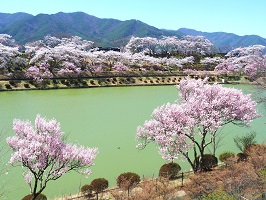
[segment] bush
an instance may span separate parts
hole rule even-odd
[[[160,168],[159,173],[159,177],[169,178],[170,179],[174,179],[178,173],[181,169],[181,167],[176,163],[169,163],[165,164]]]
[[[87,184],[85,185],[83,185],[80,190],[82,194],[87,195],[91,194],[92,192],[92,186]]]
[[[211,193],[207,195],[204,195],[202,198],[202,200],[235,200],[235,198],[229,194],[224,191],[220,189],[217,189]]]
[[[37,200],[47,200],[47,197],[43,194],[39,194],[36,199]],[[32,194],[28,194],[30,195],[26,195],[26,196],[21,199],[23,200],[32,200],[33,196]]]
[[[135,184],[138,184],[140,181],[140,176],[138,174],[130,172],[126,172],[128,173],[123,173],[118,176],[117,181],[117,186],[121,188],[129,188]]]
[[[96,179],[95,179],[91,182],[90,186],[93,191],[95,191],[95,192],[97,196],[96,200],[97,199],[98,200],[98,193],[102,192],[104,189],[108,188],[108,181],[106,179],[102,178],[98,178]]]
[[[7,84],[5,84],[6,89],[12,89],[11,85]]]
[[[210,171],[211,169],[212,168],[216,166],[217,166],[218,162],[218,160],[214,155],[210,154],[204,154],[202,158],[200,160],[200,157],[197,158],[199,163],[200,163],[200,169],[204,171]]]
[[[219,160],[223,162],[227,160],[229,158],[234,156],[236,155],[232,152],[227,151],[229,152],[224,152],[219,155]]]
[[[240,137],[241,136],[236,136],[234,139],[234,141],[237,147],[241,152],[246,153],[253,144],[254,146],[257,142],[256,141],[256,134],[257,136],[256,132],[251,132],[245,135]]]
[[[14,87],[17,87],[17,83],[13,80],[10,80],[9,83],[11,85]]]
[[[94,179],[91,183],[90,185],[92,190],[96,192],[96,193],[100,193],[101,192],[105,189],[108,188],[108,181],[106,179],[102,178],[96,178],[98,179]]]
[[[238,160],[237,158],[237,162],[246,161],[248,157],[249,156],[245,153],[238,153],[237,156]]]
[[[29,80],[29,82],[31,85],[35,85],[37,83],[35,81],[31,80]]]
[[[26,88],[30,88],[29,84],[25,83],[24,86]]]

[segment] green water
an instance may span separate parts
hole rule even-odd
[[[111,186],[115,185],[116,177],[120,174],[128,171],[138,173],[141,177],[146,176],[157,176],[160,166],[166,162],[158,155],[156,147],[152,145],[148,146],[145,150],[141,151],[136,150],[135,133],[136,135],[136,127],[143,124],[145,120],[149,119],[154,108],[168,102],[174,102],[178,97],[178,92],[175,86],[151,86],[147,87],[120,87],[104,88],[82,89],[36,91],[0,92],[1,105],[0,103],[0,128],[9,135],[13,135],[12,128],[12,122],[14,118],[34,120],[38,113],[50,119],[55,117],[61,124],[62,131],[66,133],[70,142],[77,143],[89,147],[98,147],[100,152],[95,161],[95,166],[91,167],[93,174],[86,178],[76,173],[72,173],[64,175],[59,179],[53,182],[49,182],[47,188],[42,192],[50,198],[59,197],[65,195],[77,193],[80,187],[85,184],[89,184],[94,178],[106,178]],[[2,173],[1,183],[4,187],[5,199],[20,199],[24,196],[29,193],[29,188],[22,176],[22,171],[20,167],[12,167],[7,175]],[[263,142],[265,138],[265,126],[266,118],[262,117],[255,120],[249,129],[230,125],[225,127],[222,131],[227,134],[220,149],[218,149],[218,153],[228,149],[237,152],[232,139],[234,136],[247,133],[254,129],[258,134],[258,141]],[[235,88],[242,89],[246,93],[250,93],[254,91],[253,86],[243,85],[234,85]],[[183,171],[190,169],[189,165],[185,162],[179,162]],[[2,163],[8,162],[11,151],[3,157]],[[263,107],[259,106],[260,113],[265,113]],[[1,144],[5,143],[2,138]]]

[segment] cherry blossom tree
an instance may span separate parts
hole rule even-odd
[[[85,40],[83,40],[79,37],[75,36],[68,38],[64,38],[60,39],[55,37],[50,36],[46,36],[43,41],[41,40],[26,44],[25,47],[26,49],[25,54],[30,60],[30,65],[37,65],[41,62],[50,64],[50,72],[54,74],[62,68],[61,75],[65,73],[68,75],[70,73],[76,72],[80,73],[82,70],[86,70],[87,66],[86,57],[87,59],[87,54],[90,50],[92,48],[93,42]],[[75,67],[69,67],[70,65]]]
[[[60,125],[55,119],[49,120],[38,115],[37,115],[34,127],[29,120],[25,121],[15,119],[13,123],[13,129],[16,135],[12,137],[7,137],[7,143],[14,151],[10,159],[10,164],[15,165],[16,163],[21,164],[23,171],[23,175],[27,184],[29,185],[34,199],[46,188],[48,182],[52,180],[56,180],[66,173],[71,171],[75,171],[89,175],[91,172],[87,167],[92,166],[98,152],[98,148],[86,148],[82,146],[69,144],[66,143],[63,138],[63,134],[61,131]]]
[[[115,64],[113,67],[113,70],[118,73],[121,74],[127,74],[125,73],[129,72],[129,68],[120,62],[118,62],[116,63]]]
[[[265,46],[259,45],[252,45],[254,46],[244,47],[240,47],[233,50],[227,53],[225,57],[228,58],[214,68],[216,69],[214,70],[221,71],[227,74],[236,74],[238,73],[247,75],[251,80],[253,80],[259,77],[265,76],[266,66],[266,56],[264,52]]]
[[[21,57],[22,54],[21,53],[18,46],[15,46],[14,41],[11,37],[11,36],[4,34],[0,34],[0,69],[3,69],[6,74],[7,75],[11,77],[14,76],[14,72],[19,69],[24,68],[28,60],[24,58]]]
[[[53,75],[49,70],[50,65],[46,63],[41,63],[40,66],[32,66],[27,69],[25,75],[26,73],[26,77],[31,78],[39,83],[41,83],[45,80],[43,79],[48,79],[53,78]]]
[[[2,45],[9,46],[15,46],[15,40],[11,38],[13,37],[7,34],[0,34],[0,42]]]
[[[217,53],[217,49],[215,47],[209,40],[202,36],[193,36],[185,35],[182,41],[183,45],[182,44],[185,54],[191,55],[189,54],[202,54],[200,55],[212,54]]]
[[[204,65],[206,70],[212,70],[219,64],[223,62],[224,62],[225,59],[220,57],[205,57],[204,59],[200,60],[200,64]]]
[[[199,54],[204,55],[217,53],[218,51],[212,43],[207,39],[202,36],[191,36],[187,35],[189,36],[184,36],[183,38],[179,39],[176,37],[167,37],[165,36],[160,39],[148,37],[141,38],[137,37],[132,37],[127,45],[125,49],[130,52],[135,53],[143,52],[151,56],[151,55],[155,55],[156,53],[164,55],[171,55],[182,54],[186,55]]]
[[[142,38],[138,37],[136,37],[132,36],[130,40],[126,46],[125,49],[126,49],[132,52],[136,53],[140,52],[144,52],[148,54],[149,55],[153,55],[155,53],[156,49],[156,47],[158,44],[159,43],[157,38],[147,37]]]
[[[224,88],[218,84],[211,85],[207,84],[207,79],[203,80],[194,80],[186,79],[181,81],[178,87],[179,91],[180,100],[172,104],[168,103],[157,108],[153,111],[151,120],[145,121],[144,125],[137,128],[137,134],[136,138],[138,143],[137,148],[141,149],[145,148],[148,143],[155,142],[158,146],[159,152],[164,159],[172,161],[175,159],[185,158],[190,164],[194,171],[202,170],[200,161],[196,158],[199,156],[202,158],[205,152],[206,147],[214,142],[220,129],[225,125],[231,123],[238,125],[249,125],[253,118],[260,117],[256,110],[256,103],[252,101],[250,95],[244,95],[241,90],[230,88]],[[189,150],[193,150],[193,156],[189,155]]]
[[[73,77],[78,76],[80,75],[82,71],[81,68],[77,67],[72,63],[68,62],[64,62],[62,63],[63,67],[64,68],[61,68],[58,72],[58,74],[63,76],[64,77]]]
[[[166,55],[174,52],[178,52],[180,47],[180,41],[177,37],[173,36],[174,37],[167,37],[165,36],[161,38],[158,43],[159,47],[159,52],[157,53],[160,53],[162,55]]]

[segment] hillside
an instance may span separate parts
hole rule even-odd
[[[5,33],[10,35],[15,39],[18,44],[24,44],[28,42],[41,39],[48,34],[59,37],[71,36],[76,35],[88,40],[94,41],[96,46],[101,46],[105,47],[109,46],[124,46],[129,40],[131,36],[142,37],[154,37],[158,38],[162,36],[176,36],[180,37],[183,35],[200,35],[204,36],[208,39],[223,52],[225,52],[233,48],[241,46],[247,46],[257,44],[266,45],[266,39],[256,35],[239,36],[231,33],[219,32],[210,33],[197,31],[192,29],[181,28],[177,30],[167,30],[154,27],[135,19],[122,21],[115,19],[98,18],[94,16],[81,12],[67,13],[60,12],[58,13],[49,15],[47,14],[39,14],[35,16],[25,13],[16,13],[14,14],[0,13],[0,33]]]
[[[181,28],[177,30],[179,31],[186,35],[193,35],[191,36],[201,35],[205,37],[209,40],[222,51],[226,51],[242,46],[242,47],[247,46],[258,44],[260,44],[266,46],[266,39],[256,35],[250,35],[240,36],[232,33],[220,32],[215,32],[211,33],[198,31],[192,29],[182,28]]]
[[[34,16],[26,13],[24,13],[18,12],[20,13],[10,14],[4,13],[0,13],[0,30],[14,23],[14,22],[23,20],[28,19]]]
[[[60,37],[61,36],[76,35],[88,40],[94,41],[96,45],[111,46],[117,46],[122,45],[129,40],[132,35],[139,37],[151,36],[152,37],[161,37],[162,35],[171,36],[175,35],[180,37],[181,33],[174,31],[167,31],[156,28],[137,20],[130,20],[122,21],[114,19],[103,19],[80,12],[70,13],[64,13],[60,12],[60,13],[50,15],[46,14],[41,14],[30,17],[25,17],[20,20],[16,18],[16,14],[12,14],[14,18],[11,24],[10,20],[2,20],[5,25],[0,28],[0,33],[5,33],[13,36],[14,39],[20,44],[24,44],[27,42],[41,39],[48,34]],[[0,14],[3,16],[6,14]]]

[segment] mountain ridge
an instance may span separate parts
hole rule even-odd
[[[132,36],[139,37],[154,37],[159,38],[163,36],[175,36],[180,37],[184,35],[202,35],[208,39],[223,52],[240,46],[248,46],[256,44],[266,45],[266,39],[256,35],[252,35],[240,36],[232,33],[218,32],[209,33],[186,28],[180,28],[176,30],[172,30],[160,29],[136,19],[132,19],[123,21],[110,18],[99,18],[83,12],[75,12],[69,13],[59,12],[55,14],[43,14],[33,15],[26,13],[20,12],[15,14],[4,13],[0,13],[0,33],[10,34],[15,39],[18,44],[24,44],[36,40],[43,39],[44,36],[49,35],[60,37],[73,36],[75,35],[94,42],[96,46],[124,46]]]
[[[266,46],[266,39],[257,35],[248,35],[240,36],[236,34],[232,33],[222,32],[204,32],[186,28],[181,28],[177,30],[187,35],[193,35],[191,36],[201,35],[205,37],[211,41],[214,45],[220,48],[220,50],[226,49],[229,48],[233,49],[242,46],[248,46],[252,45],[259,44]]]

